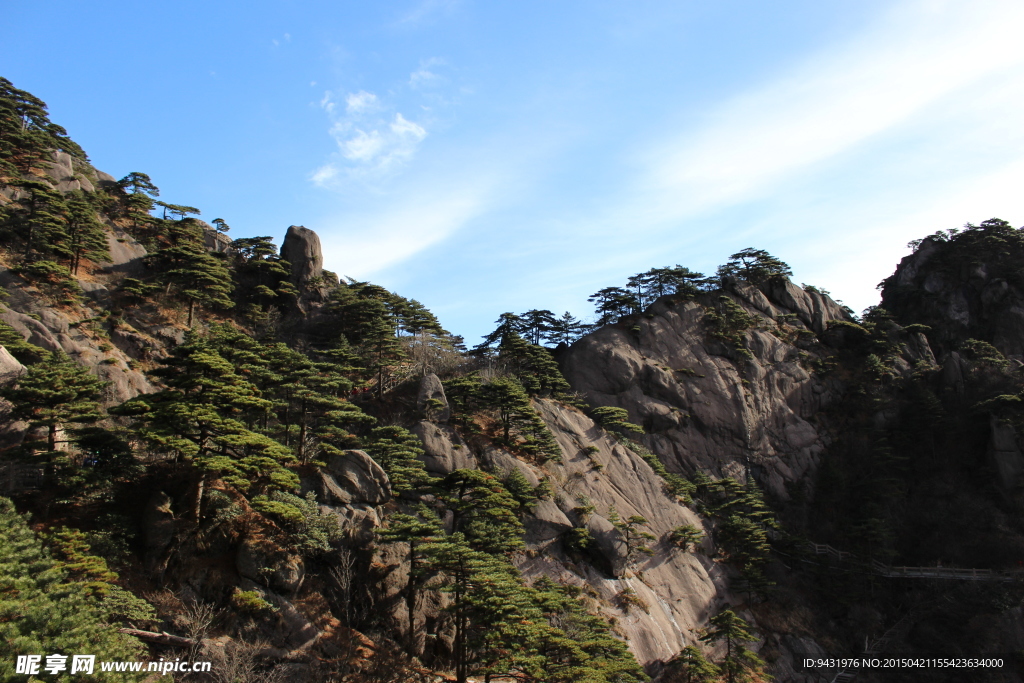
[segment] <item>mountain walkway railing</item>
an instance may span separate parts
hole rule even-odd
[[[866,562],[858,556],[850,552],[837,549],[827,544],[821,544],[807,541],[799,546],[816,555],[824,555],[843,562],[856,562],[869,573],[886,577],[986,581],[1005,581],[1024,580],[1024,568],[1003,570],[933,566],[907,566],[889,565],[874,559]]]

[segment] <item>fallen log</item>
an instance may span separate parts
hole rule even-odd
[[[199,642],[195,640],[162,632],[152,632],[129,628],[121,628],[117,630],[121,633],[133,636],[143,640],[160,644],[181,647],[193,647],[199,645]]]

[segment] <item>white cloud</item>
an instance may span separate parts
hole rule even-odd
[[[356,93],[351,93],[346,96],[346,111],[351,114],[357,114],[374,110],[378,107],[378,99],[375,94],[364,91],[360,91]]]
[[[332,114],[335,109],[335,104],[333,101],[333,96],[330,91],[326,91],[324,95],[319,104],[328,114]]]
[[[400,111],[389,112],[387,106],[373,93],[361,90],[346,95],[344,114],[339,115],[331,91],[326,92],[319,105],[333,118],[330,134],[335,140],[341,159],[322,166],[309,176],[311,181],[322,187],[339,187],[347,180],[373,180],[392,173],[413,157],[419,145],[429,134],[424,126],[408,119]]]
[[[339,170],[335,164],[326,164],[319,168],[312,174],[310,179],[316,184],[323,186],[329,184],[333,179],[337,177]]]
[[[344,157],[351,160],[368,162],[373,161],[381,152],[385,144],[379,132],[374,130],[369,133],[358,129],[353,136],[340,143]]]
[[[417,142],[423,139],[427,134],[425,129],[421,126],[405,119],[401,113],[396,113],[394,121],[390,125],[391,131],[401,138],[413,140]]]

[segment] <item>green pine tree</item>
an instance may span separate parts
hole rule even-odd
[[[67,249],[70,254],[70,270],[73,275],[77,275],[82,260],[99,261],[109,260],[107,234],[102,223],[98,220],[95,208],[82,191],[77,191],[67,196],[67,209],[65,214],[67,242]]]
[[[516,514],[519,505],[496,477],[480,470],[460,469],[449,474],[438,486],[443,491],[441,499],[447,508],[453,512],[453,531],[462,533],[467,541],[473,548],[490,553],[505,553],[523,547],[523,527]]]
[[[14,417],[28,421],[30,429],[46,428],[46,450],[52,453],[58,449],[58,433],[61,427],[94,422],[102,416],[102,411],[97,400],[105,384],[59,350],[50,353],[32,367],[11,386],[0,390],[0,395],[12,403]],[[30,441],[25,445],[30,449],[34,449],[37,442]]]
[[[70,656],[74,654],[95,654],[97,660],[136,660],[142,657],[145,650],[139,642],[118,632],[116,627],[107,621],[110,612],[81,589],[80,585],[68,580],[68,576],[48,554],[8,499],[0,497],[0,643],[4,643],[4,657],[0,659],[0,680],[24,680],[14,674],[17,655],[60,654]],[[111,680],[141,680],[141,675],[109,673],[104,675]]]
[[[286,466],[296,459],[291,449],[247,426],[239,417],[249,413],[266,411],[271,405],[256,386],[239,375],[232,363],[222,357],[207,340],[191,332],[184,341],[155,373],[168,387],[163,391],[136,397],[119,406],[114,413],[135,417],[140,424],[139,434],[156,450],[173,454],[190,465],[193,471],[191,514],[197,522],[201,517],[201,503],[206,483],[217,476],[240,490],[257,494],[297,488],[299,478]]]
[[[408,577],[403,590],[408,616],[407,647],[410,654],[416,652],[417,636],[415,625],[415,617],[420,595],[425,585],[434,575],[425,563],[427,557],[423,550],[423,545],[437,541],[445,536],[441,522],[434,513],[421,503],[417,508],[415,515],[397,513],[388,517],[385,526],[377,531],[378,538],[385,543],[404,543],[408,545],[406,560],[408,567]]]
[[[751,633],[749,624],[730,610],[726,609],[710,619],[711,627],[699,639],[706,643],[724,641],[726,648],[725,656],[719,664],[719,668],[728,683],[739,683],[765,678],[764,669],[765,663],[755,653],[745,647],[743,643],[757,641],[756,637]]]

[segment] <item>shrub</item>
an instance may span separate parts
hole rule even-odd
[[[686,551],[691,547],[695,547],[701,543],[704,537],[700,530],[693,525],[688,524],[677,527],[670,533],[669,540],[672,544]]]
[[[649,614],[649,604],[636,594],[635,590],[627,586],[620,591],[616,597],[616,601],[623,610],[628,613],[634,606]]]
[[[334,544],[341,540],[342,532],[337,518],[330,514],[322,514],[313,492],[309,492],[305,498],[280,491],[275,491],[269,496],[258,496],[253,499],[252,506],[259,511],[279,518],[291,535],[291,541],[298,550],[305,555],[316,555],[329,551]]]
[[[278,611],[276,607],[267,601],[256,591],[243,591],[236,588],[231,599],[233,605],[241,612],[254,616],[263,616]]]

